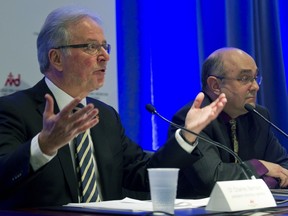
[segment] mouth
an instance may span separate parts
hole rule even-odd
[[[252,93],[248,94],[246,98],[249,99],[256,99],[256,94],[250,94]]]
[[[106,70],[106,68],[102,68],[104,69],[100,69],[94,70],[95,75],[96,74],[105,74]]]

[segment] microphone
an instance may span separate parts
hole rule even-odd
[[[285,136],[286,136],[287,139],[288,137],[287,133],[286,133],[270,121],[262,115],[250,104],[245,104],[244,107],[247,111],[256,113],[259,116],[269,124],[271,125]]]
[[[150,113],[155,114],[165,121],[172,125],[173,126],[180,129],[192,134],[201,139],[224,150],[233,156],[239,163],[246,178],[247,179],[256,179],[251,170],[242,160],[236,153],[226,146],[223,145],[215,141],[210,140],[207,138],[199,134],[185,128],[167,119],[158,113],[153,105],[149,104],[146,104],[146,108]]]

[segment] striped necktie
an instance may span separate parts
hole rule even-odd
[[[231,119],[229,122],[231,127],[231,137],[232,139],[234,152],[238,155],[239,148],[238,143],[236,132],[236,121],[235,119]],[[236,162],[237,162],[236,158],[235,161]]]
[[[90,145],[89,144],[89,136],[88,131],[85,131],[85,132],[78,135],[75,139],[75,144],[76,152],[75,150],[76,170],[78,178],[79,187],[80,195],[80,201],[83,202],[94,202],[99,201],[99,197],[97,189],[96,180],[96,171],[95,166],[93,160],[92,150]],[[83,105],[78,105],[78,107],[82,106],[83,108]]]

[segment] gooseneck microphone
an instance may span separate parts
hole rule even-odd
[[[175,123],[167,119],[158,113],[153,105],[147,103],[146,108],[150,113],[155,114],[168,123],[173,126],[180,129],[192,134],[201,139],[209,143],[222,149],[223,149],[229,153],[238,161],[241,166],[246,179],[256,179],[249,167],[248,167],[236,153],[226,146],[223,145],[215,141],[212,141],[205,137],[199,134],[187,129],[186,128]]]
[[[250,104],[245,104],[244,107],[247,111],[256,113],[259,116],[269,124],[272,126],[285,136],[286,136],[287,139],[288,137],[287,133],[286,133],[270,121],[261,114]]]

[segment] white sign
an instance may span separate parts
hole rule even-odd
[[[274,198],[266,184],[262,179],[256,179],[254,180],[241,180],[227,181],[217,182],[214,187],[210,196],[210,199],[207,206],[206,205],[206,210],[217,211],[238,211],[254,209],[270,207],[275,207],[276,205]]]

